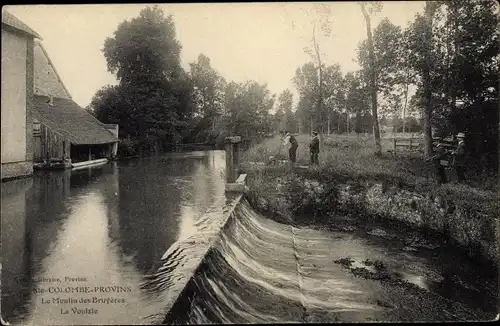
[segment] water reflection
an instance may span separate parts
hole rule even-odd
[[[27,214],[26,197],[33,185],[32,179],[23,179],[1,184],[1,216],[2,250],[1,254],[2,260],[2,316],[5,317],[5,311],[11,311],[15,314],[22,314],[26,313],[27,309],[26,305],[30,298],[24,282],[31,279],[33,266],[31,233],[29,222],[26,218]],[[9,215],[4,213],[9,211]]]
[[[224,194],[224,184],[221,174],[224,164],[224,152],[198,152],[193,155],[175,156],[171,155],[107,165],[100,168],[75,171],[37,173],[32,179],[2,183],[2,316],[11,323],[64,324],[136,324],[153,322],[145,318],[163,311],[162,296],[150,297],[145,295],[140,288],[143,277],[157,268],[161,257],[174,242],[197,231],[196,224],[205,211]],[[67,293],[50,294],[33,292],[33,288],[56,288],[64,289],[81,285],[108,289],[106,293]],[[74,314],[72,300],[88,299],[91,303],[94,297],[116,299],[118,303],[101,305],[91,304],[78,306],[98,309],[90,314]],[[53,298],[68,299],[69,304],[44,304]],[[81,278],[88,281],[76,282],[65,277]],[[40,282],[47,278],[58,278],[57,282]],[[111,286],[120,286],[122,291],[110,290]]]

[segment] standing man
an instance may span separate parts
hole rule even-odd
[[[446,171],[445,170],[446,166],[449,164],[447,158],[447,152],[442,143],[438,143],[436,147],[436,151],[435,155],[429,158],[428,160],[432,160],[434,164],[436,171],[437,180],[439,184],[443,184],[447,183]]]
[[[319,164],[319,157],[318,159],[319,153],[319,144],[318,133],[314,131],[313,133],[313,137],[309,145],[310,151],[310,159],[311,165]]]
[[[464,141],[465,135],[464,133],[458,133],[457,137],[458,141],[458,145],[455,151],[452,152],[452,155],[454,155],[454,163],[458,181],[460,183],[465,182],[465,175],[464,171],[465,159],[465,145]]]
[[[287,131],[285,131],[286,137],[285,135],[285,140],[284,142],[286,146],[289,146],[289,158],[292,163],[295,163],[296,161],[296,154],[298,146],[298,143],[294,136],[292,135]]]
[[[287,138],[284,131],[280,131],[281,144],[280,149],[280,154],[281,152],[281,147],[283,147],[286,155],[286,152],[289,152],[290,146],[289,138]]]

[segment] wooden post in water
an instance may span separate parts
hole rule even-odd
[[[226,183],[234,183],[238,177],[239,157],[239,144],[241,141],[241,136],[234,136],[232,137],[226,137],[225,140],[226,164]]]

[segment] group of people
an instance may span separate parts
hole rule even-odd
[[[428,159],[428,161],[433,161],[436,171],[438,182],[442,184],[447,183],[446,168],[453,166],[457,175],[458,182],[462,183],[465,182],[465,175],[464,170],[466,149],[464,141],[465,137],[465,133],[459,133],[456,137],[458,140],[458,144],[455,150],[450,150],[446,149],[444,144],[441,140],[437,145],[435,155]],[[292,163],[296,163],[298,144],[297,139],[287,131],[281,131],[280,133],[283,143],[284,148],[288,149],[289,159]],[[319,160],[320,144],[317,132],[312,132],[313,136],[309,144],[310,156],[310,164],[315,165],[319,164]]]
[[[428,159],[433,161],[436,170],[438,182],[442,184],[447,183],[446,171],[446,167],[453,166],[456,172],[458,181],[459,183],[465,182],[464,163],[465,165],[465,153],[466,153],[464,140],[466,135],[463,133],[459,133],[456,137],[458,140],[458,144],[455,150],[447,150],[442,142],[439,142],[436,146],[436,150],[435,155]]]
[[[297,139],[291,134],[287,131],[283,132],[280,132],[281,136],[283,140],[283,145],[285,149],[288,149],[289,158],[292,163],[296,162],[297,153],[298,145]],[[319,152],[320,148],[319,143],[318,133],[314,131],[312,134],[313,136],[309,144],[310,154],[310,159],[311,165],[319,164]]]

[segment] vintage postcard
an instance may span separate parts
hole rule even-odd
[[[498,319],[499,207],[498,197],[499,135],[499,4],[493,0],[438,1],[273,2],[43,5],[10,5],[2,7],[1,120],[1,322],[5,325],[103,325],[281,323],[493,321]]]

